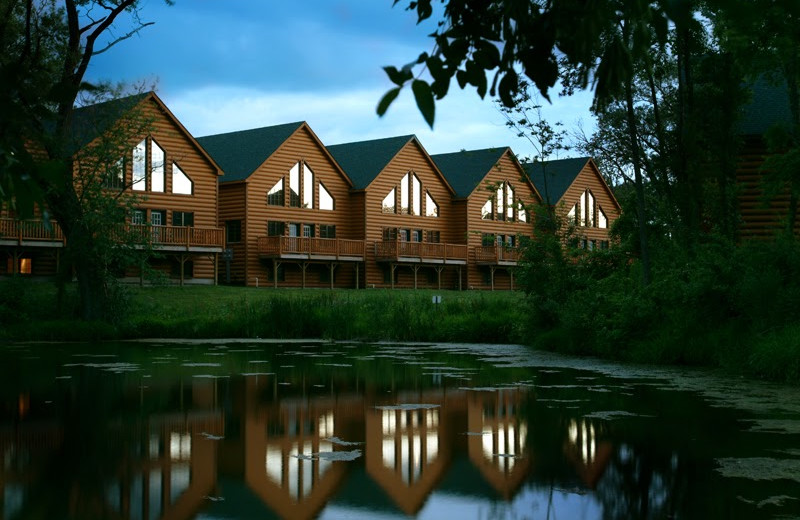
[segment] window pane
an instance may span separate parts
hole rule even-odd
[[[595,219],[595,201],[592,193],[587,191],[587,225],[593,228],[596,224]]]
[[[304,224],[303,227],[303,236],[309,238],[313,238],[314,236],[314,225],[312,224]]]
[[[527,215],[526,211],[522,205],[518,203],[517,209],[517,213],[518,219],[521,222],[527,222]]]
[[[586,226],[586,198],[587,192],[583,192],[580,197],[579,218],[578,224],[581,226]]]
[[[335,208],[334,200],[328,191],[320,181],[319,186],[320,210],[334,210]]]
[[[395,213],[396,190],[393,188],[389,193],[383,200],[382,205],[382,213]]]
[[[426,216],[431,217],[439,217],[439,210],[438,206],[434,201],[428,192],[426,192]]]
[[[567,222],[572,225],[573,224],[577,224],[576,218],[577,212],[577,204],[571,208],[567,215]]]
[[[491,220],[493,216],[492,211],[492,200],[490,197],[483,206],[481,212],[482,210],[482,219]]]
[[[416,175],[412,175],[413,191],[413,215],[421,215],[421,183]]]
[[[185,194],[189,195],[193,194],[193,182],[189,178],[180,168],[176,163],[172,163],[172,193],[179,194]]]
[[[300,207],[300,195],[299,162],[291,168],[290,173],[290,200],[289,205],[292,207]]]
[[[296,237],[300,236],[300,224],[298,223],[290,223],[289,226],[289,236],[292,237]]]
[[[143,210],[133,210],[131,220],[132,224],[137,225],[143,225],[145,222],[145,214]]]
[[[401,207],[400,214],[407,214],[410,212],[409,201],[409,174],[407,174],[402,178],[401,185]]]
[[[314,176],[313,172],[308,165],[304,163],[303,178],[303,207],[314,209]]]
[[[111,166],[104,180],[104,187],[114,189],[122,189],[124,186],[124,162],[121,157],[118,161]]]
[[[504,210],[505,206],[503,202],[504,200],[503,186],[502,185],[497,189],[496,198],[496,220],[504,220],[505,215],[504,214]]]
[[[165,179],[164,152],[155,141],[151,141],[151,166],[152,172],[151,187],[151,191],[156,192],[165,192]]]
[[[267,200],[268,205],[283,206],[284,204],[284,189],[283,185],[284,181],[282,177],[273,187],[268,193]]]
[[[608,227],[608,223],[607,218],[605,214],[602,209],[598,207],[597,211],[598,221],[598,227],[602,228],[606,228]]]
[[[506,212],[508,220],[514,220],[514,191],[512,187],[506,182]]]
[[[143,140],[134,148],[133,152],[132,175],[132,189],[136,191],[144,191],[146,187],[146,142],[147,141]]]

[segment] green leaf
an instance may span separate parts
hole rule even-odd
[[[393,66],[387,66],[383,68],[390,80],[396,85],[401,86],[407,81],[413,77],[412,73],[410,69],[405,67],[400,70]]]
[[[418,108],[426,121],[431,128],[433,128],[435,113],[435,104],[432,91],[428,83],[422,80],[414,80],[412,83],[412,88]]]
[[[397,97],[402,87],[395,87],[387,92],[382,98],[378,104],[376,111],[378,115],[382,117],[386,112],[388,108],[391,104]]]

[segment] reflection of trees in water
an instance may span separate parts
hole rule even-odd
[[[685,503],[685,491],[689,482],[689,476],[677,454],[668,450],[651,449],[622,444],[615,451],[595,491],[597,499],[603,504],[603,519],[629,519],[672,518],[680,511]]]

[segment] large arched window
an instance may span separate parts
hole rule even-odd
[[[286,206],[285,189],[288,185],[288,203],[289,207],[312,209],[333,210],[335,206],[335,201],[333,196],[321,182],[317,182],[314,172],[305,161],[298,161],[289,170],[288,175],[280,178],[267,193],[267,205]],[[319,199],[315,191],[319,185]]]
[[[587,189],[582,193],[578,202],[571,208],[567,214],[568,222],[577,226],[583,227],[608,228],[608,220],[605,213],[598,203],[591,190]]]
[[[439,217],[439,207],[428,191],[424,190],[422,183],[417,175],[414,172],[410,171],[402,177],[399,187],[393,187],[386,195],[382,201],[382,205],[381,209],[382,213],[393,213],[432,217]],[[425,194],[425,205],[423,209],[423,190]],[[399,206],[397,203],[397,198],[399,190]]]

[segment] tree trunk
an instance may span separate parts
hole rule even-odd
[[[627,126],[631,149],[631,156],[633,165],[637,206],[638,231],[639,237],[642,268],[642,282],[645,286],[649,285],[651,278],[651,273],[647,231],[647,215],[643,179],[641,169],[641,154],[639,145],[636,119],[634,109],[632,86],[633,78],[629,78],[625,86],[625,93],[627,113]]]

